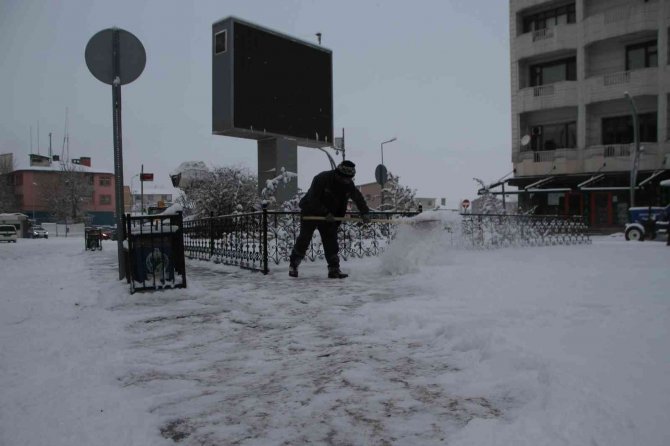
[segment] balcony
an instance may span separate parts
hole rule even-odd
[[[586,79],[586,87],[584,90],[584,96],[585,103],[592,103],[622,98],[624,92],[627,91],[633,96],[648,95],[656,95],[658,88],[658,75],[659,69],[656,67],[652,67],[638,70],[609,73],[604,75],[594,76]]]
[[[575,50],[578,46],[578,30],[577,25],[572,23],[539,30],[522,34],[516,37],[514,44],[515,56],[516,60],[532,57],[537,55],[567,50]]]
[[[658,29],[658,24],[659,2],[651,2],[616,7],[588,17],[584,21],[584,42],[587,44],[623,35],[645,31],[652,31]]]
[[[511,0],[510,5],[510,11],[518,11],[534,6],[548,3],[548,0]]]
[[[578,93],[577,82],[573,81],[564,81],[551,84],[533,87],[524,88],[520,90],[517,95],[519,101],[517,113],[520,113],[544,109],[557,108],[571,106],[576,106],[578,102]]]
[[[599,171],[606,172],[630,170],[632,165],[632,156],[634,149],[634,144],[615,144],[611,145],[597,145],[589,146],[583,153],[583,167],[585,172],[592,172]],[[658,156],[659,152],[659,147],[658,143],[648,142],[641,143],[640,163],[638,167],[642,170],[651,170],[661,168],[661,161]]]

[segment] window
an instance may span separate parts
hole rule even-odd
[[[523,18],[523,33],[526,33],[542,29],[549,28],[564,24],[576,23],[576,12],[575,3],[529,15]]]
[[[99,204],[102,205],[107,205],[111,204],[111,195],[100,195],[100,200]]]
[[[626,70],[632,70],[651,67],[658,67],[658,61],[657,44],[655,40],[639,44],[626,46]]]
[[[226,30],[220,32],[215,35],[215,55],[226,52],[227,50],[227,34]]]
[[[14,184],[15,186],[19,186],[23,185],[23,173],[21,172],[16,172],[14,175]]]
[[[530,66],[530,82],[531,87],[549,84],[561,81],[572,81],[576,80],[576,58],[574,57]]]
[[[100,177],[99,180],[99,184],[100,186],[109,187],[111,184],[111,178],[109,177]]]
[[[563,123],[535,126],[531,128],[531,151],[537,151],[564,149],[573,149],[577,147],[576,138],[576,122]]]
[[[631,114],[624,116],[605,118],[602,119],[602,145],[617,144],[629,144],[634,142],[633,121]],[[657,112],[652,113],[638,114],[639,135],[640,141],[649,142],[657,142]]]
[[[88,184],[90,185],[94,185],[94,176],[92,175],[87,175]]]

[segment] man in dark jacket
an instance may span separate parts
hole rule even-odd
[[[335,217],[343,217],[346,211],[348,200],[352,199],[361,213],[362,219],[365,223],[369,222],[369,208],[361,193],[355,186],[353,180],[355,173],[355,163],[346,160],[338,165],[336,169],[322,172],[315,176],[309,189],[305,195],[300,201],[301,216],[316,216],[325,217],[325,220],[301,220],[300,232],[290,256],[289,276],[298,277],[298,267],[305,255],[314,231],[318,229],[320,234],[328,266],[328,278],[344,278],[348,276],[340,271],[339,262],[337,232],[340,222],[335,220]]]

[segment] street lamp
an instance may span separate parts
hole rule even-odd
[[[36,188],[34,188],[39,185],[38,184],[34,182],[32,184],[34,187],[33,188],[32,212],[32,216],[33,224],[37,223],[36,222],[35,217],[35,204]]]
[[[637,179],[637,172],[639,164],[640,147],[638,117],[636,107],[633,99],[627,91],[623,94],[629,101],[633,119],[634,141],[635,145],[630,176],[630,207],[634,207],[635,199],[635,190]]]
[[[381,148],[381,165],[385,167],[384,165],[383,148],[384,144],[390,143],[396,141],[396,137],[394,137],[386,141],[381,142],[380,146]],[[383,212],[384,200],[384,183],[383,178],[382,176],[381,188],[380,197],[381,201],[380,210],[382,210]]]

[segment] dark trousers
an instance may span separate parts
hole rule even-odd
[[[324,249],[325,257],[329,268],[339,268],[339,255],[338,257],[339,248],[337,238],[338,223],[334,222],[318,221],[309,221],[301,220],[300,231],[290,257],[290,264],[294,266],[298,266],[304,257],[311,241],[314,231],[318,229]]]

